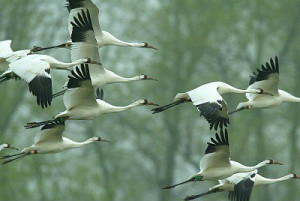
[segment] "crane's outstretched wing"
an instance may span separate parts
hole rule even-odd
[[[101,30],[99,20],[99,10],[97,6],[90,0],[67,0],[66,5],[70,13],[70,15],[71,17],[77,14],[75,13],[78,12],[78,9],[83,8],[85,8],[89,10],[91,14],[91,18],[93,27],[95,31],[96,35],[101,34]],[[70,23],[68,23],[68,25],[70,36],[72,32],[72,27]]]
[[[57,142],[62,141],[62,134],[65,129],[65,124],[63,120],[54,120],[54,121],[42,127],[40,132],[36,134],[35,139],[34,137],[34,142],[36,145],[45,141],[46,142]]]
[[[221,130],[220,129],[220,134],[216,133],[215,139],[211,137],[211,142],[206,143],[208,145],[205,151],[205,155],[203,157],[200,161],[200,170],[202,171],[208,168],[213,167],[225,167],[230,166],[230,152],[229,148],[228,133],[226,128],[225,131]]]
[[[218,128],[223,129],[223,125],[225,127],[227,127],[227,124],[229,124],[229,117],[227,109],[227,105],[225,101],[222,98],[221,100],[213,101],[211,101],[197,105],[196,106],[199,112],[200,112],[200,116],[204,116],[204,117],[208,122],[210,125],[210,129],[214,128],[216,131]]]
[[[95,38],[95,34],[93,29],[90,15],[89,10],[85,10],[81,9],[81,10],[77,12],[77,13],[70,22],[73,26],[73,30],[71,36],[72,42],[71,51],[71,55],[72,61],[73,61],[84,58],[89,58],[100,63],[101,63],[101,61],[98,48],[96,39]],[[103,65],[99,65],[95,66],[97,64],[93,64],[89,66],[90,68],[89,70],[92,82],[95,78],[96,78],[98,74],[102,74],[104,71]]]
[[[63,101],[65,106],[68,110],[77,105],[86,106],[92,106],[96,107],[97,104],[96,99],[94,95],[94,89],[91,83],[88,64],[81,64],[80,68],[78,67],[77,66],[75,70],[71,71],[72,76],[68,76],[69,78],[67,85],[67,89],[68,88],[63,97]]]
[[[253,71],[253,75],[250,75],[250,80],[248,89],[255,89],[260,88],[264,90],[262,91],[269,93],[273,95],[278,95],[279,74],[279,65],[278,58],[276,55],[275,59],[275,63],[271,57],[269,64],[267,61],[265,67],[263,64],[261,69],[257,69],[257,73]],[[264,94],[251,94],[247,93],[246,96],[249,100],[252,100],[258,96],[264,96]]]
[[[253,186],[254,186],[255,179],[256,173],[257,175],[257,170],[255,170],[247,174],[236,174],[226,179],[231,183],[234,184],[234,191],[229,192],[229,196],[228,196],[231,201],[249,201],[250,199],[251,194]]]
[[[17,75],[24,80],[29,84],[29,90],[33,95],[37,97],[37,104],[42,106],[42,108],[46,107],[51,104],[52,98],[52,82],[50,72],[50,68],[49,63],[43,61],[38,58],[39,55],[30,55],[22,58],[10,64],[9,63],[10,70],[11,70]]]
[[[218,128],[223,129],[223,127],[227,127],[227,124],[229,124],[229,117],[227,109],[227,105],[220,94],[218,92],[215,85],[213,84],[206,84],[187,92],[193,103],[197,108],[200,113],[200,116],[204,116],[204,117],[208,122],[210,125],[210,129],[214,128],[216,131]]]

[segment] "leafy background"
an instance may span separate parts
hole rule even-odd
[[[265,0],[241,1],[202,0],[170,1],[156,0],[150,1],[128,0],[93,0],[100,8],[100,21],[102,28],[127,41],[146,41],[159,48],[159,51],[134,48],[105,47],[100,50],[101,58],[106,68],[124,76],[131,76],[142,73],[158,78],[159,82],[148,81],[125,84],[113,84],[105,87],[105,100],[116,105],[126,105],[140,98],[163,104],[170,102],[177,93],[187,91],[200,85],[211,81],[220,80],[241,88],[247,88],[249,74],[272,57],[278,56],[280,65],[280,88],[300,97],[299,39],[300,0]],[[100,136],[111,141],[111,144],[95,144],[57,154],[32,156],[4,166],[0,166],[0,200],[149,200],[182,200],[186,195],[203,192],[217,183],[213,180],[181,186],[169,191],[160,189],[166,184],[182,181],[199,171],[199,161],[203,155],[206,143],[214,133],[209,130],[207,124],[191,104],[186,104],[156,115],[152,115],[149,107],[139,107],[123,113],[106,115],[92,121],[71,121],[67,123],[65,135],[75,140],[82,141],[92,136]],[[273,109],[246,111],[232,115],[229,128],[232,159],[250,166],[270,157],[285,164],[284,166],[274,166],[262,168],[259,173],[272,178],[278,177],[291,173],[299,173],[299,104],[289,103]],[[28,49],[34,45],[45,46],[56,44],[69,40],[67,28],[68,13],[62,0],[32,0],[28,1],[12,0],[1,0],[0,5],[0,40],[12,39],[13,50]],[[39,129],[24,130],[26,122],[48,119],[64,109],[62,98],[54,99],[52,108],[42,109],[35,104],[35,98],[30,95],[25,82],[10,81],[1,87],[0,142],[8,142],[20,148],[32,145],[34,135]],[[288,181],[279,184],[254,188],[251,200],[298,200],[300,184],[296,181]],[[68,75],[64,72],[52,72],[55,92],[60,90]],[[65,62],[70,60],[69,50],[60,49],[43,52]],[[244,95],[225,95],[230,110],[235,109],[239,101],[245,101]],[[201,200],[227,200],[227,193],[219,193]]]

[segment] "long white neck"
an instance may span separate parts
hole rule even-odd
[[[144,43],[132,43],[123,41],[118,39],[114,36],[108,32],[104,31],[102,31],[102,34],[96,35],[97,43],[98,41],[98,46],[99,48],[106,45],[124,46],[131,47],[142,47],[146,44]]]
[[[285,91],[281,90],[279,90],[279,93],[281,98],[283,102],[300,102],[300,98],[294,96]]]
[[[63,69],[71,67],[75,65],[78,65],[86,62],[85,61],[84,59],[79,59],[73,62],[69,63],[65,63],[57,60],[53,58],[53,59],[50,63],[49,61],[50,67],[50,68]]]
[[[235,168],[236,166],[236,170],[238,170],[235,172],[250,172],[254,170],[264,166],[268,164],[269,162],[270,161],[266,160],[264,161],[263,161],[254,166],[246,166],[239,163],[235,161],[231,161],[231,163]]]
[[[63,137],[63,140],[65,144],[66,148],[66,149],[70,149],[77,148],[84,146],[91,143],[96,142],[92,139],[94,138],[91,138],[85,141],[81,142],[76,142],[68,138]]]
[[[102,111],[103,109],[103,113],[110,113],[121,112],[141,105],[141,102],[139,101],[137,101],[133,103],[126,106],[115,106],[107,103],[101,100],[97,100],[99,106]]]
[[[274,179],[262,177],[261,175],[256,175],[255,180],[255,185],[264,185],[271,184],[282,181],[288,180],[294,177],[292,176],[294,175],[290,174],[279,178]]]
[[[245,90],[237,88],[234,87],[226,83],[223,83],[221,82],[217,89],[220,94],[221,95],[227,93],[258,93],[258,90],[256,89],[249,89]]]
[[[114,83],[118,82],[121,83],[125,83],[129,82],[142,80],[141,79],[141,77],[140,76],[136,76],[129,78],[118,76],[116,77],[111,81]]]

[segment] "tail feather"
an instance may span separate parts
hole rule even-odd
[[[183,99],[180,99],[176,101],[175,101],[172,103],[159,107],[157,107],[151,110],[152,112],[152,114],[158,113],[168,109],[177,105],[187,102],[189,102],[189,100],[185,98],[181,98]]]

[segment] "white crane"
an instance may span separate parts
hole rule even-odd
[[[114,106],[102,100],[95,98],[93,85],[92,87],[89,72],[89,68],[86,63],[85,65],[81,64],[81,71],[78,66],[75,70],[71,71],[72,75],[73,76],[69,76],[68,89],[63,96],[63,100],[66,110],[62,112],[55,116],[53,120],[46,121],[40,122],[35,122],[27,123],[26,128],[32,128],[47,124],[57,120],[89,120],[94,119],[104,114],[110,113],[121,112],[138,106],[145,105],[158,105],[143,99],[135,102],[129,105],[125,106]]]
[[[41,154],[56,153],[61,152],[65,150],[82,147],[91,143],[98,142],[110,142],[99,137],[93,137],[83,142],[76,142],[68,138],[62,136],[65,129],[65,125],[64,121],[60,120],[56,120],[42,127],[41,131],[35,135],[34,142],[32,146],[24,148],[20,153],[12,155],[7,155],[2,157],[4,160],[3,164],[8,163],[20,158],[33,154]]]
[[[236,88],[226,83],[222,82],[211,82],[200,86],[190,91],[183,93],[179,93],[174,97],[174,102],[166,105],[152,109],[153,113],[158,113],[177,105],[188,102],[192,102],[197,108],[200,113],[200,116],[204,116],[210,125],[210,129],[214,128],[216,131],[219,126],[222,129],[224,125],[226,128],[229,123],[229,118],[227,110],[227,104],[222,97],[223,94],[230,93],[256,93],[260,94],[265,93],[260,89],[250,89],[244,90]]]
[[[231,176],[223,180],[219,180],[219,184],[212,187],[206,192],[200,194],[187,196],[184,200],[187,201],[187,200],[191,200],[211,194],[219,192],[229,191],[229,199],[232,201],[236,200],[243,201],[248,201],[250,198],[251,192],[253,187],[261,185],[266,185],[275,183],[292,179],[300,179],[300,176],[295,174],[289,174],[279,178],[274,179],[270,178],[266,178],[258,174],[257,175],[257,170],[254,170],[254,171],[246,173],[238,173]]]
[[[50,68],[61,69],[66,69],[74,65],[85,63],[91,63],[100,64],[99,62],[93,61],[89,58],[79,59],[71,63],[67,63],[61,62],[52,57],[47,55],[42,55],[32,54],[25,57],[19,59],[9,64],[9,69],[4,72],[0,77],[0,84],[8,80],[20,78],[27,82],[29,86],[29,90],[33,95],[37,97],[37,104],[42,106],[42,108],[46,107],[51,104],[52,98],[52,82],[50,72]]]
[[[77,16],[74,16],[70,22],[73,26],[71,36],[72,41],[71,54],[72,61],[76,60],[81,58],[88,57],[96,61],[101,61],[99,54],[99,51],[97,46],[97,42],[95,38],[95,34],[92,25],[91,18],[89,10],[82,9],[78,11]],[[96,67],[92,67],[94,66],[89,64],[90,68],[89,70],[92,84],[95,88],[102,88],[104,85],[114,83],[126,83],[134,81],[145,80],[158,80],[143,74],[129,78],[126,78],[118,75],[113,72],[108,70],[101,65],[97,65]],[[63,90],[53,95],[53,98],[63,94],[66,90]]]
[[[74,15],[77,15],[78,9],[80,9],[85,8],[89,10],[91,14],[92,25],[94,29],[95,33],[96,41],[97,39],[98,48],[109,45],[128,47],[150,48],[154,49],[158,49],[146,42],[126,42],[119,39],[118,39],[110,33],[105,31],[102,31],[100,27],[99,19],[98,18],[99,14],[99,10],[97,6],[90,0],[67,0],[66,5],[70,13],[70,18],[69,17],[68,27],[70,35],[71,35],[72,31],[72,26],[70,22],[70,19],[72,19]],[[38,48],[41,50],[49,49],[54,48],[70,48],[72,43],[72,42],[69,41],[62,44],[56,46],[46,47],[47,48],[36,47],[34,48]]]
[[[10,144],[5,143],[1,145],[0,146],[0,153],[3,149],[8,148],[6,149],[11,149],[18,150],[18,149],[10,145]]]
[[[240,111],[246,109],[259,108],[263,109],[264,108],[271,108],[279,105],[285,102],[300,102],[300,98],[294,96],[283,90],[278,89],[279,79],[279,65],[278,58],[276,55],[275,59],[275,63],[271,57],[270,62],[266,62],[266,66],[262,65],[262,69],[257,69],[257,73],[253,72],[251,76],[248,89],[255,89],[259,88],[263,90],[266,94],[246,94],[248,101],[246,102],[239,103],[235,111],[229,113],[231,114],[235,112]]]
[[[211,137],[211,142],[206,143],[208,145],[205,151],[205,154],[200,161],[200,171],[196,174],[185,181],[174,185],[169,185],[163,188],[165,189],[172,188],[182,184],[195,181],[212,180],[221,180],[226,178],[234,174],[244,172],[249,172],[269,164],[282,164],[271,159],[265,160],[261,162],[254,166],[245,166],[237,162],[230,159],[230,153],[227,128],[224,133],[222,129],[219,134],[216,133],[215,139]]]

